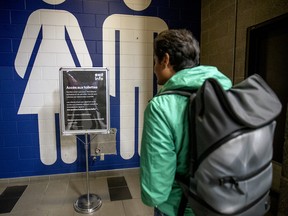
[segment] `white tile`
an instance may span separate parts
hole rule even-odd
[[[35,67],[37,66],[33,67],[33,74],[30,75],[29,80],[42,80],[43,78],[42,76],[43,72],[43,68],[41,67]]]
[[[34,63],[34,67],[36,66],[40,67],[51,66],[55,66],[56,64],[56,57],[55,53],[40,53],[42,54],[38,54],[36,58]],[[33,71],[32,69],[32,71],[31,74]]]
[[[44,142],[43,143],[43,148],[47,148],[43,150],[47,155],[47,152],[49,157],[49,151],[54,152],[52,151],[56,151],[56,146],[54,145],[55,141],[55,133],[43,133],[42,131],[40,138],[39,136],[40,140],[46,141]],[[39,128],[41,128],[40,126]]]
[[[145,24],[145,20],[143,16],[137,16],[125,15],[121,15],[123,16],[119,16],[120,20],[120,29],[134,29],[132,30],[139,29],[144,29],[146,25]]]
[[[25,97],[25,100],[22,100],[21,106],[24,107],[30,107],[28,108],[35,107],[42,107],[44,103],[43,96],[42,94],[27,94],[22,97]]]
[[[38,120],[39,126],[39,131],[43,132],[44,133],[50,133],[48,132],[52,133],[55,132],[55,120],[53,119],[49,120],[49,119],[42,120],[40,119]]]
[[[121,154],[122,156],[122,152],[123,153],[127,155],[133,156],[135,152],[134,151],[134,142],[136,141],[132,140],[130,139],[132,138],[128,138],[126,139],[120,139],[121,144],[120,148]]]
[[[58,39],[65,40],[65,28],[62,26],[54,26],[55,28],[55,39]]]
[[[61,158],[66,164],[70,164],[76,161],[77,157],[77,152],[76,137],[74,136],[61,136]]]
[[[129,128],[125,127],[127,128],[121,128],[121,142],[122,140],[125,144],[127,141],[135,141],[131,138],[134,138],[134,130],[131,130],[132,127],[127,127]]]
[[[64,67],[74,67],[75,65],[74,60],[73,60],[71,55],[70,52],[66,52],[64,53],[60,53],[54,54],[56,58],[56,65],[57,65],[61,66],[60,65]]]
[[[153,37],[153,32],[146,31],[145,29],[141,29],[139,30],[133,30],[133,41],[138,43],[142,43],[143,45],[141,46],[146,46],[147,41],[151,41],[151,39],[149,38]],[[153,43],[150,43],[150,45],[153,45]]]
[[[33,45],[33,41],[29,39],[24,43],[20,45],[16,58],[15,62],[16,70],[19,74],[19,71],[23,71],[23,75],[25,73],[28,65],[28,63],[30,59],[31,54]]]
[[[36,29],[32,28],[29,26],[28,28],[27,26],[27,31],[29,32],[27,37],[22,39],[21,44],[19,48],[18,52],[21,53],[21,58],[25,52],[26,52],[30,59],[31,54],[36,42],[36,39],[38,35],[40,29],[34,30]],[[33,31],[39,31],[34,33],[36,34],[34,35],[32,35]],[[30,28],[32,29],[30,32]]]
[[[89,53],[88,52],[83,54],[82,55],[83,60],[81,61],[80,62],[81,66],[84,67],[92,67],[93,66],[91,58]]]
[[[28,24],[39,24],[37,25],[41,24],[40,21],[40,10],[36,10],[38,11],[35,11],[30,15],[28,20],[27,23]]]
[[[43,121],[50,120],[55,122],[55,113],[57,113],[57,109],[52,107],[40,107],[42,108],[36,107],[31,107],[30,109],[30,113],[37,113],[38,115],[38,119],[41,120],[45,120]]]
[[[77,54],[77,57],[79,61],[81,66],[84,67],[92,67],[92,61],[88,52],[87,50],[87,53],[84,53],[80,54],[82,53]]]
[[[54,93],[52,92],[56,90],[55,89],[59,90],[59,85],[57,80],[30,80],[29,83],[29,89],[31,94],[37,94],[44,93],[42,94],[49,93]]]
[[[83,36],[80,30],[80,27],[78,26],[66,26],[67,31],[72,42],[76,40],[83,40]]]
[[[48,39],[44,39],[44,41],[41,45],[41,52],[53,53],[56,52],[69,52],[67,48],[67,46],[66,42],[60,39],[57,39],[51,38],[48,36],[46,35],[51,34],[55,34],[55,33],[48,31],[47,28],[43,28],[46,30],[44,32],[47,37],[49,37]]]
[[[120,110],[121,110],[123,111],[121,117],[127,116],[130,117],[134,115],[135,108],[135,104],[134,103],[130,103],[128,104],[123,104],[120,106]]]
[[[43,67],[42,70],[42,76],[43,80],[58,80],[59,78],[59,67],[55,67],[51,66],[52,67]]]
[[[147,79],[149,72],[150,71],[146,69],[148,68],[141,67],[143,68],[140,67],[135,70],[135,68],[128,67],[125,67],[121,68],[121,78],[124,79],[124,78],[128,80],[143,80]],[[150,70],[153,76],[153,70],[152,72],[150,68]]]
[[[19,107],[17,114],[19,115],[20,113],[20,115],[23,114],[29,114],[33,113],[31,107],[25,107],[21,106],[23,107]]]
[[[153,66],[153,59],[151,54],[150,56],[144,55],[135,55],[134,58],[134,65],[137,65],[139,67],[148,67],[146,66],[151,65],[151,70]]]
[[[138,42],[135,36],[134,31],[133,29],[120,29],[120,36],[121,42],[128,42],[130,41],[132,43]],[[122,47],[122,44],[121,45]]]
[[[147,47],[145,43],[133,43],[130,41],[126,41],[128,42],[122,42],[121,45],[120,50],[121,48],[121,55],[139,55],[140,52],[141,54],[141,56],[147,54]]]
[[[149,29],[151,31],[158,32],[162,32],[164,30],[168,29],[168,27],[164,20],[161,19],[157,17],[145,17],[146,21],[145,24],[146,22],[147,28],[145,29]]]
[[[121,127],[121,130],[127,128],[134,128],[134,118],[133,118],[135,115],[135,111],[133,110],[129,113],[128,113],[124,110],[121,108],[122,106],[120,108],[120,110],[121,120],[123,124],[121,125],[124,127]]]
[[[59,113],[60,107],[60,96],[58,91],[56,90],[52,93],[54,94],[45,94],[43,95],[44,103],[44,108],[50,109],[51,111],[51,112],[55,113]]]
[[[115,39],[115,30],[114,28],[110,28],[107,26],[106,25],[103,29],[103,44],[107,42],[111,42],[110,41],[114,43]],[[107,23],[106,20],[105,23]]]
[[[55,25],[64,26],[68,24],[69,22],[69,12],[66,11],[42,9],[40,11],[40,23],[46,25]]]
[[[75,39],[72,43],[73,43],[73,47],[77,54],[77,55],[80,54],[86,54],[88,51],[84,41],[83,40],[82,41],[83,37],[79,39]]]
[[[107,18],[104,22],[103,24],[103,28],[108,29],[119,29],[120,25],[121,22],[119,17],[123,16],[125,15],[121,15],[115,14],[117,15],[112,15]]]
[[[79,27],[79,24],[75,16],[71,13],[69,13],[68,18],[69,22],[68,23],[69,26],[78,27]]]
[[[42,29],[43,33],[43,39],[47,40],[51,39],[49,40],[55,40],[56,38],[56,26],[49,25],[45,25],[45,27],[44,25]]]

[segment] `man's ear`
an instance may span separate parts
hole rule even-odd
[[[161,64],[164,64],[166,67],[170,62],[170,57],[168,53],[165,53],[165,54],[162,60]]]

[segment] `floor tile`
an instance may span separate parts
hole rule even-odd
[[[4,190],[0,196],[0,214],[4,213],[8,213],[11,212],[15,205],[18,201],[20,197],[21,197],[27,186],[28,185],[24,185],[22,186],[14,186],[8,187]]]
[[[128,187],[130,191],[131,195],[133,199],[136,198],[136,199],[141,198],[140,185],[140,181],[139,174],[128,174],[130,175],[126,175],[125,178],[127,182]]]
[[[17,198],[21,197],[21,196],[25,190],[27,186],[28,185],[24,185],[22,186],[13,186],[7,187],[4,191],[0,196],[0,198],[4,198],[2,199],[9,198]]]
[[[108,186],[109,188],[122,187],[127,187],[127,184],[124,176],[119,176],[121,177],[115,177],[107,178]]]
[[[120,187],[116,188],[109,188],[110,197],[111,201],[124,200],[128,199],[132,199],[132,196],[131,195],[128,187]]]
[[[19,198],[8,198],[4,199],[0,198],[0,214],[4,213],[8,213],[11,212],[11,211],[15,205]]]
[[[103,203],[101,207],[98,212],[98,213],[100,213],[95,215],[106,216],[125,216],[124,206],[123,205],[122,201],[116,201],[114,202],[107,202]]]
[[[121,177],[117,177],[107,178],[109,192],[110,196],[110,200],[113,201],[121,200],[132,199],[132,197],[126,181],[124,176],[119,176]]]
[[[87,193],[87,183],[85,174],[80,173],[76,175],[59,176],[47,177],[48,176],[31,178],[26,189],[10,213],[6,213],[0,214],[0,216],[82,216],[87,214],[82,214],[75,211],[73,205],[76,200],[82,195]],[[101,172],[99,175],[97,172],[93,172],[89,179],[89,192],[95,194],[101,198],[102,206],[95,212],[88,216],[153,216],[153,208],[144,205],[141,200],[139,182],[139,171],[131,170],[118,170],[114,172]],[[3,193],[7,186],[15,186],[24,181],[21,178],[21,181],[15,180],[8,183],[5,181],[1,181],[0,192]],[[128,200],[126,194],[130,195]]]
[[[152,216],[154,213],[154,209],[150,207],[143,205],[141,199],[132,199],[130,200],[124,200],[123,203],[125,212],[125,216]]]
[[[19,200],[16,204],[14,208],[13,207],[13,212],[20,211],[21,211],[24,209],[28,211],[30,210],[32,211],[37,206],[39,206],[44,195],[48,184],[47,182],[45,183],[31,184],[27,186],[26,190],[24,192]]]

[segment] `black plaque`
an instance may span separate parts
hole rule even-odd
[[[108,72],[108,68],[61,68],[60,71],[61,104],[61,110],[60,114],[61,118],[61,132],[65,135],[92,133],[108,133],[110,129],[109,108]]]

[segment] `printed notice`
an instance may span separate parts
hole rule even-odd
[[[80,134],[88,132],[99,131],[104,130],[108,130],[107,98],[107,71],[103,70],[82,70],[84,71],[79,70],[63,70],[62,72],[63,90],[62,88],[63,96],[63,116],[62,127],[62,131],[70,133],[76,132]]]

